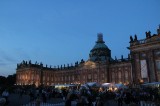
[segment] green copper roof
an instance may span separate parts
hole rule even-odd
[[[90,52],[89,57],[90,55],[90,60],[93,61],[97,61],[97,60],[99,57],[101,61],[107,61],[105,60],[111,58],[111,53],[110,49],[106,46],[104,41],[103,40],[103,36],[100,32],[98,35],[98,38],[95,45],[91,51]]]

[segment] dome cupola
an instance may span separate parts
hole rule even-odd
[[[98,33],[97,36],[97,40],[95,45],[91,51],[90,52],[89,57],[91,61],[105,61],[110,59],[111,57],[111,50],[106,46],[104,41],[103,40],[103,34],[102,33]]]

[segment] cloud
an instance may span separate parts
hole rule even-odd
[[[0,66],[7,66],[7,63],[1,62],[0,61]]]
[[[30,55],[26,52],[28,51],[26,51],[22,48],[16,48],[14,51],[17,57],[23,59],[30,59]]]
[[[10,55],[10,54],[5,52],[5,51],[0,50],[0,68],[1,74],[6,76],[7,75],[10,73],[11,74],[15,72],[15,70],[14,70],[16,67],[17,61],[14,56]]]
[[[1,63],[15,63],[17,61],[12,55],[14,54],[11,55],[7,53],[4,51],[0,50],[0,57]]]

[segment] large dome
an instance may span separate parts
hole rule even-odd
[[[102,48],[107,49],[105,48],[109,48],[103,43],[96,43],[96,44],[93,48],[92,50]]]
[[[98,38],[95,45],[91,51],[90,52],[89,56],[91,61],[105,61],[111,58],[111,53],[110,49],[106,46],[104,41],[103,40],[103,34],[102,33],[98,33],[97,38],[98,36]]]

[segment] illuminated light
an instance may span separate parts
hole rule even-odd
[[[103,91],[101,87],[99,88],[99,92],[102,92]]]
[[[114,88],[114,91],[118,90],[118,88]]]
[[[144,82],[143,79],[140,79],[140,83],[143,83]]]

